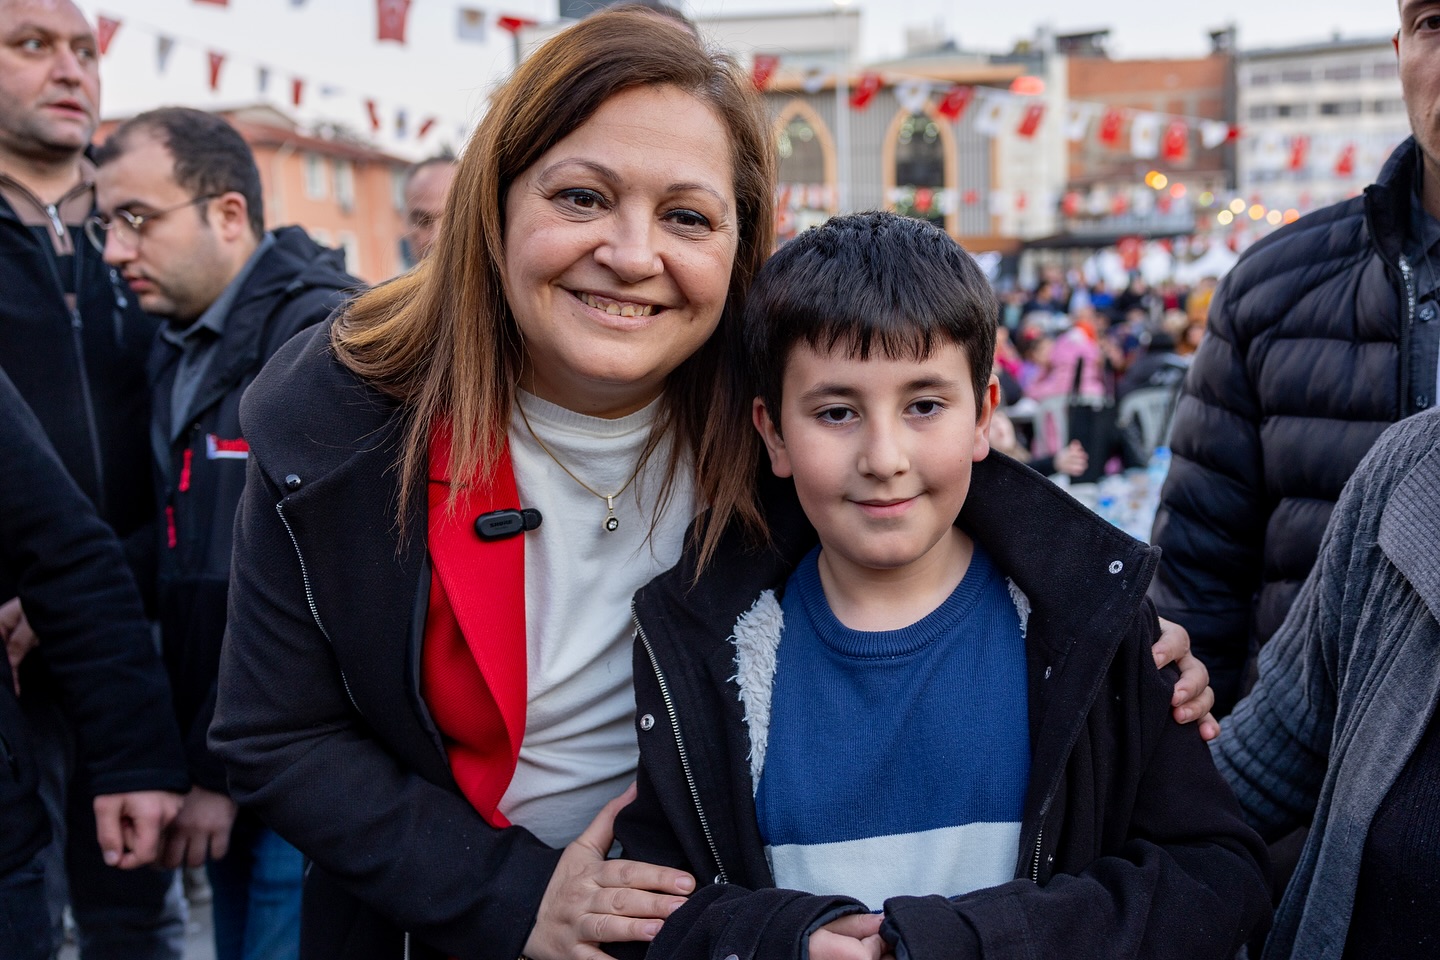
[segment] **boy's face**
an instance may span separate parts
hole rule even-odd
[[[778,421],[757,397],[753,420],[765,441],[776,476],[793,477],[802,507],[818,533],[829,564],[849,566],[854,572],[899,570],[938,556],[969,491],[972,465],[989,454],[988,428],[998,397],[998,383],[992,376],[978,413],[969,361],[962,347],[949,343],[936,347],[925,361],[894,360],[874,355],[863,362],[842,349],[822,354],[802,342],[792,349],[785,368]]]

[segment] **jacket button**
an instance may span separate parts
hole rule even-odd
[[[284,478],[284,482],[286,489],[293,492],[299,489],[302,485],[301,477],[297,474],[291,473]]]
[[[1434,303],[1427,302],[1419,309],[1419,319],[1423,322],[1429,322],[1434,320],[1436,316],[1436,307]]]
[[[1418,394],[1416,397],[1416,405],[1418,409],[1426,409],[1429,405],[1429,398],[1424,394]]]
[[[645,714],[640,719],[639,724],[641,731],[649,731],[655,726],[655,720],[653,715],[649,714]]]
[[[1044,679],[1048,680],[1051,676],[1052,672],[1052,666],[1047,666],[1044,673]]]
[[[1115,560],[1109,564],[1108,569],[1109,573],[1113,575],[1121,573],[1124,567],[1123,561]]]

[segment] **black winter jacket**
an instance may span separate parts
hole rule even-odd
[[[125,545],[133,568],[147,591],[153,579],[150,523],[155,515],[148,439],[149,391],[144,367],[158,325],[142,312],[118,275],[107,266],[76,224],[64,228],[64,237],[47,233],[47,242],[0,196],[0,364],[34,412],[69,473]],[[26,200],[28,220],[50,215],[48,208],[12,180],[5,190]],[[89,209],[93,190],[83,185],[63,207]],[[72,276],[62,277],[57,248],[73,251]],[[77,291],[75,312],[69,310],[63,291],[67,287]],[[13,585],[0,580],[0,600],[14,596]]]
[[[237,521],[227,637],[221,654],[220,683],[210,745],[226,765],[232,797],[307,855],[301,949],[303,960],[439,960],[513,960],[520,955],[560,854],[522,827],[492,828],[461,794],[420,691],[420,646],[428,600],[425,490],[407,508],[409,537],[396,536],[397,460],[405,426],[398,406],[339,365],[328,345],[329,323],[296,335],[269,363],[241,402],[241,424],[252,449]]]
[[[0,371],[0,573],[16,586],[32,628],[44,639],[47,662],[61,702],[77,733],[86,789],[92,795],[148,790],[185,791],[187,784],[179,736],[171,712],[169,692],[133,580],[123,560],[119,543],[63,466],[37,420],[4,373]],[[24,864],[49,841],[50,824],[36,792],[36,767],[6,656],[0,656],[0,867],[0,878]]]
[[[1188,628],[1195,653],[1208,665],[1220,715],[1228,712],[1241,693],[1248,658],[1279,627],[1314,562],[1326,524],[1344,484],[1386,426],[1434,402],[1427,384],[1410,382],[1409,331],[1414,322],[1415,290],[1411,267],[1404,257],[1418,149],[1411,138],[1394,151],[1377,182],[1358,197],[1312,213],[1257,243],[1222,281],[1211,305],[1207,334],[1194,359],[1173,421],[1173,460],[1151,538],[1164,551],[1151,593],[1160,614]]]
[[[1269,915],[1265,846],[1247,826],[1194,727],[1180,727],[1169,715],[1174,671],[1157,672],[1150,649],[1158,631],[1153,607],[1143,594],[1159,553],[1102,522],[1034,471],[994,453],[979,464],[959,523],[980,542],[1031,601],[1026,637],[1032,762],[1014,881],[951,900],[938,896],[896,897],[885,903],[885,935],[912,959],[1028,957],[1227,959]],[[702,886],[666,923],[646,955],[652,960],[794,960],[805,955],[801,943],[813,926],[846,909],[845,900],[774,889],[755,815],[749,760],[750,741],[735,675],[734,624],[764,590],[779,588],[815,540],[786,483],[765,499],[777,544],[775,551],[750,551],[737,537],[725,541],[720,558],[692,589],[694,554],[641,590],[634,603],[639,632],[635,668],[640,759],[638,799],[621,813],[616,832],[627,857],[688,869]]]
[[[206,370],[179,432],[172,434],[172,389],[182,352],[168,341],[157,337],[151,357],[155,424],[163,425],[169,442],[155,472],[161,509],[158,592],[164,654],[194,783],[214,792],[226,792],[224,767],[206,746],[225,622],[235,515],[245,481],[245,444],[239,416],[242,395],[266,362],[295,333],[324,320],[361,282],[345,272],[343,251],[319,246],[298,226],[274,230],[275,241],[255,264],[226,318],[216,354]]]

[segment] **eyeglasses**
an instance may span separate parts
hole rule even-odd
[[[108,236],[114,231],[115,236],[130,246],[138,245],[145,225],[173,212],[211,200],[224,194],[216,193],[194,198],[176,206],[148,214],[136,215],[125,209],[117,210],[115,219],[99,214],[93,215],[84,222],[84,233],[91,244],[99,251],[103,253]]]

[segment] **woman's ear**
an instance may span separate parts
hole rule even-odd
[[[763,398],[758,396],[753,400],[752,413],[752,422],[764,441],[769,455],[773,473],[778,477],[785,478],[792,476],[792,471],[787,449],[778,427],[772,418]]]

